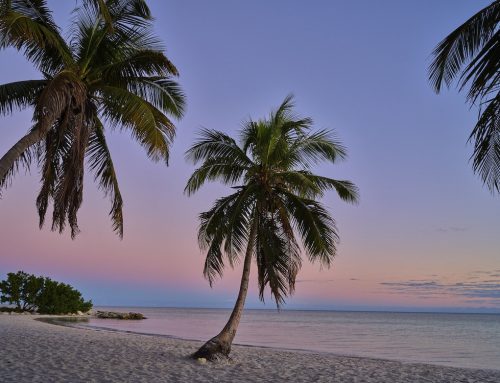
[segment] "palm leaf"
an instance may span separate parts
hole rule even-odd
[[[187,195],[191,195],[197,191],[203,185],[208,181],[220,180],[223,184],[233,184],[244,176],[250,169],[248,166],[239,164],[234,162],[231,157],[223,157],[221,158],[214,158],[206,160],[201,167],[196,169],[190,177],[184,190]]]
[[[63,128],[56,128],[59,132],[64,131],[68,138],[69,143],[69,147],[61,156],[59,171],[55,185],[53,195],[52,231],[58,230],[60,234],[65,230],[66,223],[70,226],[71,232],[71,237],[74,238],[79,232],[77,213],[81,206],[83,200],[84,176],[84,166],[85,154],[94,126],[87,121],[84,122],[81,116],[70,120],[72,123]]]
[[[61,176],[61,172],[60,165],[69,152],[71,147],[71,137],[66,130],[62,131],[57,131],[53,129],[47,133],[44,142],[43,151],[41,147],[38,152],[38,159],[41,170],[41,182],[42,186],[36,200],[36,204],[39,217],[39,227],[42,228],[45,222],[46,214],[49,205],[49,201],[53,200],[58,178]],[[63,121],[62,125],[68,127]]]
[[[500,18],[500,1],[494,1],[494,2],[474,15],[440,42],[433,52],[435,57],[429,68],[429,80],[438,93],[443,85],[449,86],[459,73],[466,61],[472,58],[493,35],[496,30],[498,21]]]
[[[89,12],[99,17],[103,20],[106,27],[107,33],[126,33],[128,28],[138,24],[143,24],[151,19],[151,13],[145,1],[143,0],[116,0],[112,1],[98,0],[83,0],[83,7]]]
[[[331,131],[325,130],[321,130],[310,134],[309,134],[296,140],[292,143],[289,155],[285,160],[290,161],[290,163],[307,167],[323,161],[334,163],[339,159],[344,159],[348,156],[345,148],[338,140]]]
[[[218,199],[210,210],[200,214],[200,227],[198,233],[198,241],[201,249],[207,250],[203,274],[209,281],[211,286],[217,276],[222,276],[224,267],[224,254],[222,250],[225,238],[228,236],[228,230],[231,230],[228,226],[229,221],[227,212],[239,197],[242,193],[238,192],[228,196]]]
[[[32,161],[36,156],[36,147],[30,146],[18,156],[12,165],[7,171],[4,177],[0,179],[0,199],[2,195],[2,190],[10,186],[15,175],[23,168],[25,172],[29,172]]]
[[[124,79],[128,84],[129,91],[148,101],[149,102],[164,113],[168,113],[177,118],[181,118],[183,116],[185,108],[185,96],[177,82],[168,77],[133,77]]]
[[[295,278],[301,266],[300,252],[291,227],[288,216],[283,209],[275,214],[260,215],[256,239],[256,255],[258,274],[259,296],[263,301],[265,288],[268,285],[278,307],[283,304],[286,297],[294,292],[295,284]]]
[[[283,204],[290,213],[291,219],[300,235],[306,251],[311,261],[319,260],[321,264],[329,267],[336,253],[336,244],[339,238],[337,232],[335,222],[331,217],[327,210],[318,202],[314,200],[299,197],[284,190],[280,190],[283,202]]]
[[[483,181],[491,191],[500,192],[500,124],[499,120],[500,110],[500,95],[497,93],[496,97],[492,100],[482,114],[471,134],[469,139],[475,141],[474,152],[472,156],[473,162],[473,170],[478,173]]]
[[[50,11],[47,9],[45,1],[12,0],[8,1],[3,0],[0,4],[0,48],[13,47],[23,52],[27,59],[33,63],[42,71],[53,73],[59,69],[64,65],[71,65],[73,62],[69,48],[60,34],[58,29],[53,20]]]
[[[145,50],[136,51],[124,58],[120,61],[107,64],[96,68],[103,83],[112,84],[128,78],[138,78],[148,76],[160,76],[165,77],[169,75],[179,75],[176,67],[166,58],[164,54],[158,51],[149,50]]]
[[[327,190],[335,190],[342,200],[349,203],[357,203],[359,198],[359,190],[351,181],[343,180],[336,180],[331,178],[315,175],[309,171],[303,170],[305,171],[290,171],[280,173],[280,177],[283,177],[284,185],[300,195],[310,198],[322,197]]]
[[[47,84],[47,80],[29,80],[25,81],[21,81],[0,85],[0,114],[11,114],[15,108],[21,110],[25,109],[25,108],[34,104],[38,96]]]
[[[253,163],[246,155],[243,150],[239,148],[235,140],[222,132],[203,128],[199,134],[199,139],[190,147],[186,153],[186,159],[195,163],[215,158],[222,160],[226,159],[230,159],[240,166],[251,166]]]
[[[95,181],[99,182],[99,186],[106,194],[110,196],[112,203],[112,207],[110,211],[110,215],[113,223],[113,230],[123,239],[123,202],[120,191],[116,174],[109,150],[106,141],[102,124],[96,117],[95,124],[95,129],[90,136],[87,154],[89,161],[89,166],[95,175]]]
[[[462,90],[469,81],[472,81],[470,89],[467,98],[471,103],[475,103],[477,99],[487,96],[492,91],[498,91],[499,84],[500,68],[499,62],[500,58],[500,33],[498,30],[493,37],[486,43],[482,49],[465,69],[461,76]]]
[[[151,104],[140,97],[124,89],[108,86],[100,87],[102,107],[100,111],[110,124],[131,130],[133,138],[146,148],[148,156],[154,161],[164,160],[168,164],[169,154],[169,147],[175,135],[175,127],[168,118]]]

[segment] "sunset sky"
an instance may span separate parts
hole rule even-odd
[[[427,80],[427,68],[435,44],[490,1],[451,0],[315,1],[149,0],[157,32],[167,47],[167,55],[179,69],[188,105],[186,116],[179,123],[169,168],[149,161],[140,145],[132,141],[127,132],[107,131],[125,205],[125,231],[123,241],[113,234],[108,214],[110,204],[93,182],[92,174],[87,173],[84,202],[79,215],[81,234],[72,242],[68,231],[62,235],[50,231],[50,226],[39,230],[35,202],[39,188],[37,168],[33,167],[30,175],[19,174],[0,199],[0,279],[9,271],[23,270],[73,284],[97,305],[230,307],[235,300],[241,269],[229,270],[212,290],[202,276],[203,256],[196,244],[197,215],[210,207],[214,199],[229,192],[218,184],[206,187],[190,198],[182,193],[193,167],[183,157],[201,127],[212,128],[235,134],[244,119],[264,117],[290,93],[296,95],[296,112],[313,118],[317,128],[332,128],[349,150],[348,160],[335,166],[319,166],[316,172],[333,178],[353,180],[360,189],[360,205],[350,206],[331,193],[324,200],[338,223],[341,241],[337,258],[330,270],[305,263],[298,277],[296,293],[284,308],[336,309],[500,311],[500,198],[491,194],[473,173],[469,159],[472,149],[467,139],[479,111],[465,104],[465,96],[454,87],[436,96]],[[41,77],[19,53],[11,49],[0,52],[0,83]],[[30,128],[30,110],[0,118],[0,156]],[[66,27],[75,1],[51,0],[49,4],[60,24]],[[247,306],[254,308],[274,308],[271,298],[260,304],[254,277]]]

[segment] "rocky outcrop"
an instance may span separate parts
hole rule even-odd
[[[137,320],[148,319],[143,315],[144,314],[131,312],[127,313],[113,312],[103,311],[97,311],[95,314],[96,317],[102,319],[111,319],[132,320]]]

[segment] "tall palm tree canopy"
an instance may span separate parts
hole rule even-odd
[[[85,161],[103,191],[111,197],[112,207],[110,213],[114,229],[121,237],[123,233],[122,199],[114,166],[105,138],[105,127],[124,129],[146,149],[147,155],[153,160],[168,163],[170,145],[175,135],[175,126],[169,117],[180,118],[183,114],[185,103],[183,94],[177,82],[178,71],[165,55],[163,46],[152,32],[152,21],[150,11],[143,0],[83,0],[75,11],[73,23],[67,41],[63,38],[44,0],[0,0],[0,48],[15,47],[42,73],[42,78],[0,85],[0,114],[10,114],[16,109],[33,108],[33,123],[30,130],[0,161],[0,188],[7,186],[21,166],[27,167],[36,159],[41,171],[41,188],[36,203],[42,227],[49,204],[53,202],[52,229],[62,231],[68,223],[73,237],[78,233],[77,212],[82,202]]]
[[[499,121],[500,107],[500,37],[498,25],[500,18],[500,1],[496,0],[473,16],[444,39],[434,50],[434,59],[429,68],[429,78],[436,91],[440,91],[443,85],[450,86],[454,80],[458,78],[460,91],[468,87],[467,100],[473,105],[478,105],[480,109],[480,116],[468,139],[474,141],[474,151],[472,157],[474,171],[478,173],[483,181],[492,192],[500,192],[500,125]]]
[[[329,266],[335,256],[338,237],[335,223],[328,210],[317,200],[328,190],[335,189],[342,200],[353,203],[357,201],[357,189],[353,183],[316,175],[312,171],[313,166],[322,161],[335,162],[346,157],[346,150],[327,130],[311,131],[312,119],[296,117],[293,113],[292,97],[289,96],[267,120],[248,121],[240,132],[239,142],[219,131],[203,130],[199,139],[187,152],[188,159],[201,165],[189,179],[185,191],[189,194],[195,193],[206,181],[219,181],[234,188],[234,193],[217,200],[210,210],[200,215],[199,242],[201,247],[207,251],[204,273],[211,285],[217,276],[221,276],[226,262],[233,266],[249,248],[257,264],[260,298],[263,299],[266,285],[279,306],[294,289],[296,276],[301,266],[301,244],[310,261],[318,261],[325,266]]]

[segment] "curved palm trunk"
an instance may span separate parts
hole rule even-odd
[[[239,292],[236,302],[230,317],[225,326],[219,334],[208,341],[196,352],[191,356],[194,358],[205,358],[208,360],[216,360],[220,358],[227,358],[230,352],[232,343],[234,339],[242,314],[248,289],[253,249],[255,232],[254,224],[251,230],[250,237],[245,256],[243,269]]]
[[[7,152],[0,160],[0,181],[4,179],[10,169],[11,169],[15,162],[22,154],[25,151],[31,146],[37,143],[43,139],[44,135],[38,130],[33,130],[22,138],[13,146]]]

